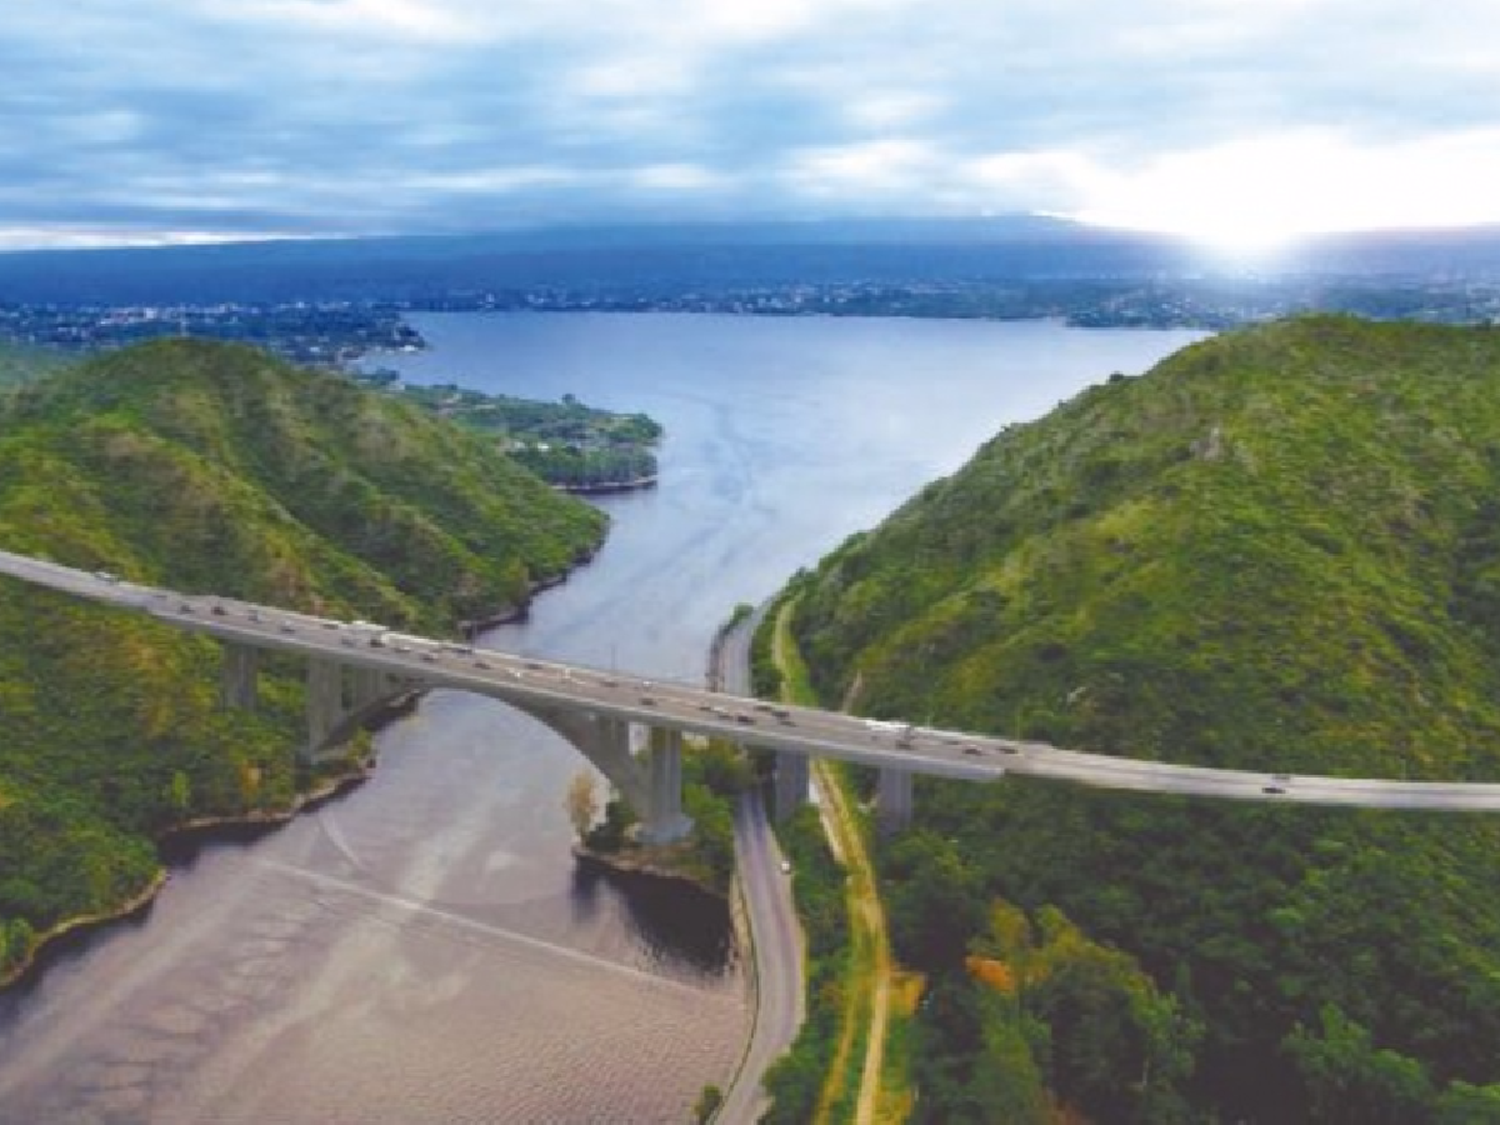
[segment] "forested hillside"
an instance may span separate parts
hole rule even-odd
[[[340,378],[291,367],[247,347],[174,339],[109,354],[0,398],[0,547],[187,591],[211,591],[305,610],[442,633],[525,600],[533,583],[557,575],[593,551],[605,531],[597,510],[554,492],[473,434]],[[293,758],[302,729],[302,665],[285,657],[267,661],[258,714],[226,713],[217,704],[219,653],[214,642],[0,578],[0,974],[27,955],[35,934],[71,916],[110,909],[136,893],[156,875],[153,835],[187,819],[285,808],[312,779],[298,775]]]
[[[1112,377],[1034,424],[1008,428],[953,477],[932,484],[875,531],[854,538],[796,583],[798,636],[824,699],[864,712],[1138,757],[1278,771],[1439,779],[1500,778],[1500,332],[1316,317],[1227,334],[1183,350],[1140,378]],[[932,782],[918,788],[918,827],[888,847],[882,859],[899,953],[933,974],[915,1048],[919,1115],[927,1120],[1044,1120],[1049,1095],[1091,1121],[1500,1122],[1500,819],[1481,816],[1254,807],[1096,791],[1015,778],[991,787]]]

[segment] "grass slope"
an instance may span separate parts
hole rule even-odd
[[[1500,333],[1314,317],[1229,334],[1187,348],[1139,379],[1113,378],[1033,424],[1008,428],[953,477],[932,484],[878,529],[847,542],[803,582],[798,636],[825,702],[857,689],[860,710],[1147,758],[1275,770],[1421,778],[1500,780]],[[1463,1084],[1500,1083],[1500,906],[1492,892],[1500,826],[1488,818],[1241,808],[1014,781],[989,789],[932,783],[919,797],[923,825],[957,843],[985,894],[1033,908],[1054,903],[1093,934],[1133,953],[1207,1025],[1188,1092],[1197,1110],[1256,1120],[1316,1120],[1337,1095],[1371,1120],[1425,1120],[1485,1096]]]
[[[295,368],[246,347],[175,339],[109,354],[14,393],[0,413],[0,546],[155,584],[440,632],[523,601],[534,583],[558,574],[596,548],[605,528],[599,512],[551,490],[469,433],[335,377]],[[6,580],[0,584],[0,971],[28,955],[35,933],[74,915],[103,911],[138,892],[156,873],[152,834],[190,818],[286,808],[309,778],[297,776],[293,754],[301,731],[302,667],[287,658],[268,659],[257,714],[226,713],[217,706],[218,649],[212,642]]]

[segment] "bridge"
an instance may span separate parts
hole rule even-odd
[[[721,738],[777,755],[776,808],[781,816],[806,798],[809,758],[824,756],[878,769],[878,821],[886,832],[907,826],[912,816],[912,779],[919,774],[982,782],[995,782],[1009,773],[1116,789],[1250,801],[1450,811],[1500,811],[1500,784],[1423,782],[1311,776],[1189,766],[1068,750],[1036,742],[867,719],[813,708],[784,705],[683,684],[409,635],[364,621],[347,622],[211,595],[190,595],[0,550],[0,573],[42,587],[150,616],[172,627],[213,637],[223,645],[222,696],[229,707],[254,708],[260,653],[290,652],[307,658],[307,737],[299,753],[308,764],[334,749],[394,701],[415,692],[448,687],[494,698],[529,714],[559,733],[601,771],[640,818],[643,840],[669,843],[692,829],[681,807],[680,749],[684,733]]]

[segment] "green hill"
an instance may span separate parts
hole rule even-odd
[[[76,360],[71,355],[56,349],[5,342],[0,342],[0,398],[14,388],[37,380],[51,373],[70,366]]]
[[[1437,779],[1500,780],[1500,332],[1317,317],[1232,333],[1187,348],[1140,378],[1113,377],[1033,424],[1008,428],[953,477],[933,483],[876,530],[852,539],[798,582],[797,634],[823,697],[868,713],[1046,740],[1058,745],[1146,758],[1280,771]],[[1064,1006],[1018,1002],[1041,1080],[1093,1120],[1384,1121],[1500,1121],[1500,1070],[1499,819],[1257,807],[1097,792],[1017,778],[989,788],[932,782],[918,790],[920,831],[887,852],[886,867],[901,952],[938,973],[949,968],[908,911],[947,885],[978,907],[950,915],[991,955],[996,941],[978,933],[991,902],[1058,909],[1091,936],[1138,958],[1179,1023],[1170,1091],[1143,1076],[1144,1010],[1084,989]],[[918,1072],[955,1043],[929,1026]]]
[[[105,355],[12,394],[0,410],[0,546],[85,568],[106,568],[130,579],[441,633],[525,601],[533,584],[560,574],[595,550],[605,530],[602,514],[545,486],[473,434],[342,379],[289,366],[247,347],[173,339]],[[72,916],[111,909],[155,877],[154,833],[189,819],[286,808],[311,779],[298,776],[293,755],[303,731],[301,665],[288,659],[269,659],[258,714],[226,713],[217,706],[218,646],[143,620],[0,579],[0,972],[26,955],[34,934]]]

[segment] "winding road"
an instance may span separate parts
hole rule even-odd
[[[717,1125],[748,1125],[758,1120],[770,1102],[761,1085],[767,1068],[792,1045],[804,1016],[802,936],[788,879],[758,791],[752,790],[743,796],[735,814],[737,876],[753,943],[756,1014],[747,1050],[714,1120]],[[716,683],[727,690],[748,695],[750,690],[749,645],[759,619],[758,614],[726,631],[716,652]]]

